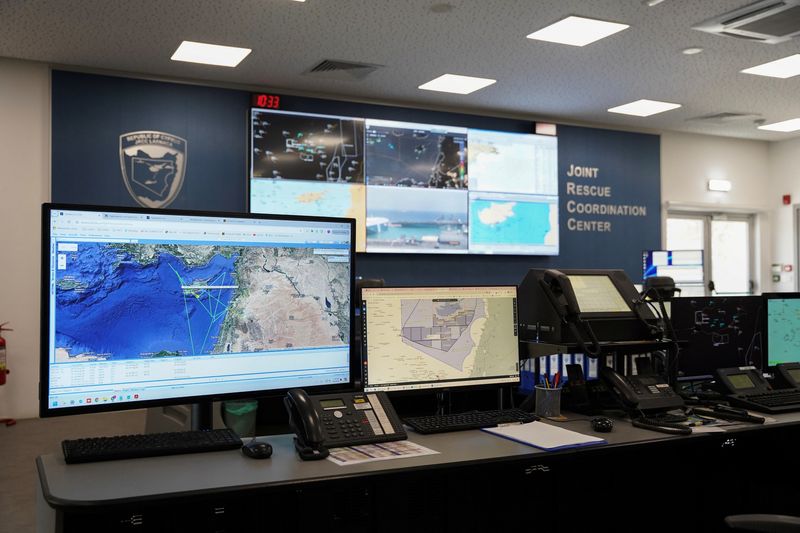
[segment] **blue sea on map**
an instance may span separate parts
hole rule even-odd
[[[516,202],[513,208],[513,215],[501,222],[489,225],[480,222],[479,214],[482,210],[490,208],[492,204],[505,203],[494,200],[471,200],[470,205],[470,242],[478,244],[544,244],[546,236],[551,229],[550,220],[550,205],[546,203]]]
[[[80,285],[79,290],[57,288],[55,347],[67,349],[71,355],[86,353],[108,354],[107,359],[125,359],[146,357],[162,351],[177,352],[181,355],[209,354],[213,348],[234,289],[196,289],[185,294],[181,285],[236,285],[232,275],[238,255],[228,258],[216,254],[204,265],[189,268],[178,258],[167,253],[160,253],[155,260],[146,264],[137,264],[127,252],[102,244],[80,242],[78,254],[68,253],[67,268],[58,272],[57,283],[66,277]]]

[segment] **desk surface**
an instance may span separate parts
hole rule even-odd
[[[705,438],[710,434],[694,434],[683,438],[632,427],[627,421],[617,420],[612,433],[593,433],[584,417],[575,417],[585,419],[553,424],[583,433],[604,437],[609,444],[549,452],[508,440],[477,430],[430,435],[420,435],[410,431],[409,440],[441,453],[414,458],[380,461],[342,467],[327,460],[308,462],[301,461],[295,452],[290,434],[264,437],[274,448],[272,459],[254,460],[243,456],[239,450],[68,465],[60,454],[43,455],[36,460],[44,499],[54,508],[71,508],[121,504],[254,488],[261,488],[394,472],[482,464],[498,461],[536,459],[555,454],[580,453],[668,440]],[[768,426],[800,423],[800,412],[774,416],[776,422],[767,422]],[[745,431],[763,427],[745,424],[729,427],[727,432]]]

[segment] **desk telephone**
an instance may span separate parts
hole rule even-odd
[[[599,371],[600,380],[586,381],[581,366],[569,364],[567,368],[568,380],[566,388],[569,393],[569,409],[586,414],[596,414],[602,410],[619,407],[620,402],[627,410],[636,409],[643,411],[660,411],[684,407],[684,402],[660,376],[653,374],[630,376],[624,376],[609,367],[601,367]]]
[[[401,421],[397,415],[385,392],[365,393],[345,393],[309,396],[303,389],[292,389],[283,400],[289,414],[290,427],[296,433],[295,446],[300,457],[305,460],[323,459],[328,456],[330,447],[343,447],[393,441],[406,439],[407,435]]]
[[[660,411],[684,407],[684,400],[658,375],[646,375],[624,376],[609,367],[602,367],[599,371],[599,375],[617,397],[627,408],[640,410],[644,412],[651,411]]]
[[[721,368],[716,370],[718,387],[726,394],[726,400],[736,406],[768,413],[776,413],[796,411],[800,411],[800,389],[797,385],[800,374],[800,363],[784,363],[776,366],[775,383],[784,388],[774,388],[757,368],[750,366],[726,368]]]

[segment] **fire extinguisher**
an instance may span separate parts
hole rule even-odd
[[[7,368],[6,349],[6,342],[2,335],[2,331],[14,331],[9,328],[4,327],[9,323],[7,322],[3,323],[0,323],[0,386],[6,384],[6,375],[10,372]],[[14,425],[17,422],[11,418],[0,418],[0,423],[10,426]]]
[[[4,385],[6,382],[6,375],[10,372],[7,368],[6,349],[6,342],[2,335],[2,331],[13,331],[12,329],[4,327],[9,323],[7,322],[0,324],[0,385]]]

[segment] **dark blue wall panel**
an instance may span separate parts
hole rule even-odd
[[[240,211],[247,210],[248,120],[250,93],[199,86],[53,71],[52,140],[52,169],[53,201],[113,205],[137,205],[123,182],[120,163],[120,134],[146,130],[162,131],[186,139],[188,155],[184,183],[178,196],[168,207],[207,210]],[[560,255],[555,257],[519,256],[360,254],[356,272],[365,278],[380,277],[392,284],[439,284],[518,283],[530,267],[575,268],[624,268],[635,282],[641,280],[641,250],[660,247],[660,143],[659,136],[571,126],[559,126]],[[532,132],[533,124],[528,121],[286,96],[281,98],[281,109],[525,132]],[[581,195],[576,192],[609,192],[608,196]],[[583,176],[570,176],[576,166],[581,168]],[[578,213],[576,204],[589,213]]]
[[[169,208],[232,211],[243,211],[247,185],[245,177],[248,146],[247,131],[249,103],[248,93],[224,89],[59,71],[52,72],[52,199],[56,202],[130,206],[139,205],[129,193],[122,176],[120,160],[120,135],[144,130],[164,132],[186,140],[188,155],[183,186]]]

